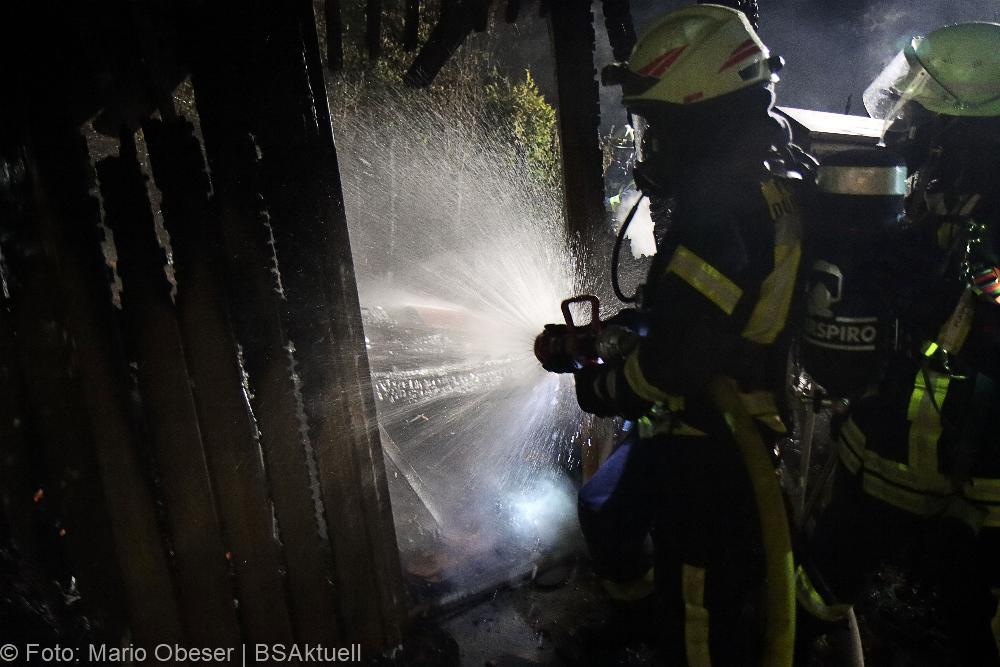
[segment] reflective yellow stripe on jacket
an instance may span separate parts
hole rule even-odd
[[[731,315],[743,293],[742,289],[723,274],[716,268],[683,245],[679,245],[675,251],[666,269],[668,273],[674,273],[700,293],[711,301],[728,315]]]
[[[784,328],[794,293],[801,255],[801,218],[791,190],[777,180],[767,180],[760,185],[775,226],[774,264],[772,271],[761,284],[760,295],[742,334],[745,339],[764,344],[773,343]]]
[[[942,432],[938,410],[947,391],[950,378],[934,373],[927,373],[928,383],[922,375],[918,378],[911,396],[908,415],[911,422],[907,463],[890,460],[867,448],[866,438],[853,420],[848,420],[841,430],[839,452],[842,463],[854,474],[862,473],[862,486],[866,493],[905,511],[921,516],[952,515],[970,524],[973,528],[984,527],[1000,528],[1000,479],[986,478],[971,478],[958,489],[951,479],[940,472],[938,461],[938,441]]]

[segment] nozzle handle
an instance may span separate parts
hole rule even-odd
[[[601,329],[601,322],[599,314],[600,303],[598,297],[591,295],[580,295],[566,299],[561,302],[561,307],[570,336],[578,328],[582,328],[574,323],[570,305],[576,303],[589,303],[591,307],[591,321],[589,325],[584,325],[590,327],[597,331]]]

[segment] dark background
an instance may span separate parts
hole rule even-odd
[[[852,99],[850,113],[867,116],[861,101],[862,92],[880,71],[913,35],[926,33],[945,24],[977,20],[1000,22],[1000,0],[759,0],[761,36],[773,53],[784,56],[786,62],[778,88],[778,105],[844,113],[849,95]],[[515,73],[528,66],[549,103],[557,104],[547,23],[526,9],[516,25],[508,27],[499,21],[496,32],[478,39],[492,39],[502,66]],[[668,10],[691,3],[678,0],[631,0],[633,18],[639,35]],[[617,88],[602,88],[602,132],[622,122]],[[597,33],[596,68],[600,68],[612,61],[611,50],[603,30],[602,3],[598,0],[593,3]]]

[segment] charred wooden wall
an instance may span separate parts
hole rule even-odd
[[[171,641],[194,646],[233,646],[243,642],[362,643],[370,652],[397,645],[403,613],[399,566],[378,432],[312,3],[307,0],[198,3],[122,0],[108,3],[27,3],[13,22],[23,33],[7,42],[16,57],[2,75],[7,99],[0,106],[0,546],[0,584],[30,589],[34,582],[59,581],[52,608],[87,619],[85,635],[117,645],[126,636],[139,645]],[[53,620],[39,616],[40,637]]]

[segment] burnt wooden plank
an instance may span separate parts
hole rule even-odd
[[[505,22],[510,23],[516,22],[520,11],[520,0],[507,0],[505,11]]]
[[[165,226],[170,234],[177,284],[177,312],[207,459],[217,495],[223,529],[236,575],[240,613],[248,641],[256,643],[291,643],[294,639],[286,601],[280,552],[273,529],[265,475],[252,419],[243,392],[243,377],[238,361],[236,343],[230,328],[222,285],[217,274],[219,250],[209,212],[209,183],[199,143],[186,119],[167,123],[153,120],[143,124],[153,175],[160,193]]]
[[[102,35],[122,31],[107,7],[60,6],[44,1],[17,5],[28,14],[22,21],[10,21],[30,43],[32,56],[5,71],[20,79],[7,102],[21,101],[25,106],[22,111],[33,180],[32,204],[27,207],[58,269],[57,300],[69,335],[72,360],[77,376],[73,386],[90,419],[81,431],[90,435],[105,499],[115,503],[110,513],[107,502],[88,504],[80,497],[80,510],[109,518],[111,539],[98,532],[81,531],[95,554],[114,548],[107,565],[120,567],[131,640],[140,645],[183,641],[166,552],[155,519],[152,499],[136,457],[129,415],[127,363],[117,347],[106,265],[100,249],[99,204],[90,192],[93,180],[90,158],[78,125],[105,104],[110,79],[103,67],[108,43]],[[4,114],[4,131],[12,128],[11,118]],[[14,104],[0,105],[8,113]]]
[[[143,175],[136,156],[134,138],[129,130],[122,130],[120,156],[101,160],[97,166],[107,221],[113,231],[118,247],[118,269],[124,285],[123,308],[128,343],[136,366],[140,390],[162,486],[170,528],[180,608],[186,636],[191,643],[201,646],[237,646],[240,639],[224,547],[178,326],[170,294],[170,286],[163,272],[164,256],[156,238]]]
[[[260,439],[286,563],[290,605],[296,637],[301,641],[335,644],[342,636],[334,600],[332,562],[328,544],[321,536],[300,429],[288,358],[287,343],[280,317],[282,289],[276,266],[267,212],[262,201],[257,152],[248,118],[254,96],[259,64],[238,54],[254,53],[245,38],[250,28],[225,33],[229,39],[215,40],[214,26],[226,25],[231,17],[223,10],[202,18],[205,32],[192,36],[196,52],[193,80],[198,98],[198,110],[215,193],[214,204],[218,210],[234,329],[244,352],[244,365],[249,377],[253,411],[260,429]]]
[[[309,437],[317,459],[338,584],[338,600],[349,637],[359,636],[367,645],[388,647],[398,640],[402,606],[400,572],[375,411],[335,148],[326,98],[310,79],[308,65],[315,67],[317,47],[309,29],[288,15],[281,25],[272,19],[268,43],[262,46],[266,66],[278,94],[261,97],[257,138],[261,150],[265,189],[285,291],[283,321],[287,335],[295,347]],[[292,122],[297,118],[316,118],[315,124]],[[304,56],[308,71],[300,68]]]
[[[604,222],[602,160],[598,139],[599,116],[599,99],[593,59],[594,35],[590,3],[582,0],[549,3],[550,27],[555,57],[558,95],[558,116],[563,173],[565,207],[568,231],[579,238],[587,238]]]
[[[34,501],[26,431],[25,393],[18,358],[10,310],[5,300],[0,299],[0,393],[4,398],[0,403],[0,526],[0,543],[8,542],[22,554],[29,555],[37,551],[33,534]]]
[[[324,15],[326,30],[326,62],[329,69],[335,72],[340,71],[343,67],[343,21],[340,0],[324,0]]]
[[[286,474],[299,476],[303,444],[307,447],[306,463],[313,461],[318,473],[310,477],[316,497],[311,518],[323,522],[332,549],[334,608],[340,636],[378,650],[396,644],[399,638],[400,572],[376,428],[365,353],[336,163],[310,3],[259,0],[244,8],[238,48],[226,43],[222,67],[217,58],[203,59],[195,69],[195,84],[200,103],[208,96],[209,111],[201,104],[201,115],[212,171],[223,207],[223,224],[233,286],[248,280],[249,304],[263,317],[261,322],[240,322],[247,308],[233,305],[237,336],[246,348],[246,363],[256,397],[264,388],[286,401],[282,410],[257,414],[263,436],[270,427],[302,430],[302,443],[287,437],[265,444],[265,455],[285,454],[293,467]],[[268,468],[278,511],[278,470],[269,458]],[[278,515],[291,571],[290,530]],[[287,387],[291,362],[296,375],[289,406]],[[229,157],[235,153],[244,156],[237,162]],[[244,54],[234,63],[232,53]]]
[[[615,60],[621,62],[627,61],[636,42],[636,35],[633,22],[631,17],[630,0],[602,0],[602,10],[605,20],[606,29]]]
[[[17,277],[12,274],[10,258],[15,253],[19,240],[19,230],[26,226],[25,216],[30,207],[26,165],[23,154],[24,136],[19,120],[10,106],[0,107],[0,169],[4,175],[0,187],[0,396],[4,397],[0,402],[0,548],[13,548],[24,557],[32,559],[37,551],[33,527],[35,509],[33,479],[30,462],[29,435],[26,431],[27,418],[25,389],[19,361],[13,320],[14,294],[17,288]]]
[[[420,0],[406,0],[404,21],[403,45],[405,50],[412,51],[416,49],[419,39],[420,7]]]
[[[117,637],[123,628],[125,613],[122,584],[114,552],[107,500],[103,491],[85,404],[73,359],[72,341],[65,326],[59,298],[60,272],[35,214],[23,220],[31,225],[21,239],[21,250],[14,259],[17,284],[12,291],[12,320],[26,403],[25,419],[32,433],[32,455],[39,465],[37,501],[47,517],[38,524],[42,553],[51,569],[46,573],[68,587],[73,576],[78,583],[85,607],[92,616],[96,630],[106,637]],[[62,156],[63,161],[87,159],[71,152]]]
[[[373,61],[381,57],[382,45],[381,31],[382,27],[382,0],[366,0],[366,43],[369,59]]]

